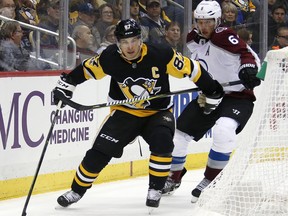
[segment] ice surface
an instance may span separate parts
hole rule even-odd
[[[148,209],[145,205],[148,186],[148,176],[131,179],[93,185],[79,202],[74,204],[67,208],[60,208],[56,201],[56,198],[68,190],[59,191],[37,195],[33,195],[31,198],[26,212],[28,216],[111,216],[148,216]],[[195,206],[190,202],[192,189],[202,180],[204,171],[201,169],[199,170],[191,171],[187,172],[182,181],[181,187],[171,196],[162,196],[159,208],[155,209],[152,213],[152,215],[159,216],[191,216],[191,212]],[[21,216],[26,198],[26,196],[20,198],[0,201],[0,216]]]

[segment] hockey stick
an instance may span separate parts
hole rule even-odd
[[[56,111],[50,127],[45,143],[39,160],[38,165],[36,169],[32,183],[30,187],[30,189],[26,199],[26,201],[23,208],[22,212],[22,216],[26,216],[27,213],[26,212],[28,205],[30,199],[36,182],[41,165],[43,161],[44,157],[49,141],[52,134],[53,129],[58,115],[62,104],[62,100],[61,102],[60,100],[57,106],[57,110]]]
[[[100,104],[92,105],[82,105],[75,102],[67,98],[61,93],[56,91],[54,96],[56,96],[66,104],[73,108],[77,109],[78,110],[86,110],[95,109],[117,105],[121,105],[128,104],[136,103],[141,101],[145,101],[162,98],[168,97],[173,95],[177,95],[185,93],[196,92],[201,90],[198,88],[190,88],[192,89],[181,90],[172,92],[168,92],[168,93],[151,96],[144,96],[136,98],[114,101]],[[237,85],[242,83],[241,79],[236,81],[233,81],[220,84],[223,86],[223,87]]]

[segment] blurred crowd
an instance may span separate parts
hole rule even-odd
[[[76,58],[78,63],[88,57],[99,54],[110,44],[116,43],[116,39],[114,35],[115,25],[122,17],[123,5],[123,0],[69,0],[69,18],[68,35],[72,37],[75,41],[77,46]],[[130,17],[136,20],[141,25],[143,41],[155,43],[165,43],[171,46],[176,50],[182,52],[186,35],[183,35],[184,11],[184,0],[174,0],[172,5],[171,1],[161,0],[130,0]],[[0,71],[14,71],[37,70],[54,69],[52,65],[46,62],[40,62],[30,56],[35,52],[36,36],[35,31],[20,26],[18,22],[12,21],[4,21],[0,20],[0,26],[1,30],[0,39]],[[60,0],[0,0],[0,15],[19,21],[40,27],[55,32],[59,32],[60,8]],[[254,51],[259,52],[259,48],[260,14],[259,15],[260,0],[218,0],[221,5],[223,13],[222,21],[222,25],[233,28],[238,34],[243,39],[252,47]],[[269,13],[268,16],[268,43],[269,49],[278,49],[288,45],[288,17],[287,13],[288,1],[284,0],[268,0]],[[40,36],[41,58],[53,61],[56,59],[59,46],[59,39],[52,35],[41,33]],[[193,0],[192,9],[195,9],[200,0]],[[69,43],[68,49],[71,48]]]

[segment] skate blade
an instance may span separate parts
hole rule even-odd
[[[162,196],[170,196],[174,194],[175,192],[175,190],[165,193],[163,193]]]
[[[54,208],[56,210],[62,210],[67,209],[68,205],[67,207],[60,206],[62,205],[57,204]]]
[[[152,214],[155,210],[157,208],[153,207],[148,207],[148,214],[151,215],[152,215]]]
[[[196,203],[197,202],[199,198],[194,196],[192,196],[191,201],[191,203]]]

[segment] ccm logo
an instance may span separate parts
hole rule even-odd
[[[101,134],[100,137],[115,143],[118,143],[119,140],[116,140],[116,139],[105,134]]]
[[[58,85],[62,87],[68,88],[70,86],[65,83],[59,80],[58,81]]]

